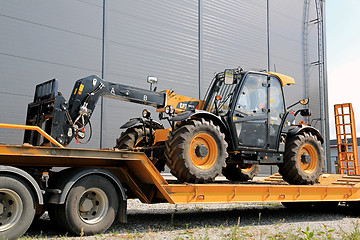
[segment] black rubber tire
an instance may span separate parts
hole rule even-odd
[[[237,164],[227,164],[225,168],[222,171],[223,174],[228,180],[233,181],[245,181],[252,180],[257,174],[260,170],[260,165],[256,164],[252,164],[250,169],[247,171],[245,171],[241,169],[241,165]]]
[[[318,182],[319,178],[322,173],[324,165],[324,151],[319,140],[318,140],[316,136],[309,132],[301,132],[289,138],[286,142],[286,146],[284,158],[284,162],[278,165],[279,169],[279,172],[282,176],[284,180],[290,184],[301,185],[305,185],[314,184]],[[310,170],[304,170],[301,164],[300,158],[301,159],[300,155],[305,148],[310,148],[313,152],[314,158],[311,158],[310,162],[308,166]]]
[[[211,120],[197,119],[191,119],[179,125],[173,132],[170,132],[169,140],[166,141],[166,146],[165,155],[167,160],[166,164],[170,169],[172,174],[181,182],[202,183],[213,182],[216,176],[220,174],[225,166],[225,161],[228,156],[227,151],[227,143],[225,140],[225,136],[220,130],[219,126],[214,125]],[[206,135],[216,146],[217,155],[212,164],[207,167],[202,168],[194,163],[190,155],[190,151],[192,140],[201,135],[199,134]],[[208,150],[208,154],[213,154],[212,149]],[[204,158],[208,156],[207,154]]]
[[[145,128],[145,132],[143,126],[138,126],[136,127],[128,128],[125,132],[121,133],[120,137],[116,140],[116,144],[114,148],[127,150],[128,149],[133,149],[137,147],[142,147],[146,144],[144,144],[145,133],[146,130],[146,136],[149,136],[150,132],[150,128]],[[166,159],[164,155],[165,147],[165,146],[161,147],[161,146],[158,147],[153,149],[153,158],[155,162],[155,166],[159,172],[164,171],[164,168],[166,163]],[[147,150],[143,152],[148,156],[149,158],[151,154],[150,150]],[[154,126],[153,130],[153,134],[155,133],[155,129],[163,129],[163,127],[158,127]]]
[[[27,231],[31,224],[34,218],[36,209],[35,200],[33,193],[30,189],[29,185],[23,180],[15,176],[7,175],[2,175],[0,178],[0,202],[2,202],[3,207],[3,211],[0,215],[0,224],[1,222],[0,231],[0,239],[17,239]]]
[[[119,209],[119,203],[118,194],[112,183],[105,178],[100,176],[96,176],[87,176],[77,181],[69,192],[64,204],[53,206],[53,214],[49,216],[56,218],[56,222],[66,230],[71,233],[77,235],[90,235],[102,233],[108,229],[113,223],[116,218],[117,213]],[[103,200],[96,200],[92,207],[99,206],[98,212],[92,209],[88,212],[93,211],[94,219],[87,219],[80,215],[84,213],[81,209],[80,204],[82,200],[89,199],[85,196],[90,192],[91,197],[95,196],[99,196],[103,197]],[[99,190],[103,195],[99,194]],[[96,215],[100,212],[99,216]]]

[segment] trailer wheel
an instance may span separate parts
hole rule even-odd
[[[252,180],[257,174],[260,170],[260,166],[257,164],[247,164],[243,165],[235,164],[227,164],[227,165],[222,171],[223,174],[228,180],[233,181],[245,181]]]
[[[203,119],[191,119],[182,124],[171,133],[168,141],[166,141],[166,149],[165,153],[167,160],[167,164],[170,169],[172,174],[177,177],[179,181],[186,182],[204,183],[214,181],[214,178],[221,173],[223,167],[225,167],[225,160],[228,155],[226,150],[227,146],[224,135],[220,130],[219,126],[215,126],[212,121],[208,121]]]
[[[18,177],[8,175],[10,176],[1,176],[0,179],[0,239],[16,239],[25,233],[31,224],[34,218],[35,214],[35,200],[32,192],[29,190],[30,188],[27,183]]]
[[[105,231],[111,226],[115,219],[119,208],[119,201],[117,192],[113,184],[103,177],[99,176],[87,176],[75,183],[68,195],[64,204],[60,205],[54,209],[54,214],[59,224],[64,226],[65,229],[74,234],[79,235],[88,235],[101,233]]]
[[[284,163],[278,165],[279,167],[279,172],[282,176],[284,180],[291,184],[313,184],[318,182],[320,176],[324,165],[324,154],[323,149],[319,140],[311,133],[301,132],[287,140],[284,158]]]
[[[141,148],[146,146],[145,136],[149,136],[150,132],[150,129],[146,127],[144,132],[144,128],[142,126],[138,126],[136,127],[128,128],[125,132],[121,133],[121,136],[116,140],[116,144],[114,148],[121,149],[133,149],[140,148],[140,152],[141,151],[144,151],[147,156],[150,158],[151,154],[150,150],[145,150],[141,149]],[[153,162],[155,166],[158,170],[160,172],[164,170],[165,165],[166,161],[164,155],[165,147],[161,147],[155,148],[153,150]],[[160,126],[155,125],[153,129],[153,135],[155,131],[155,129],[160,129]],[[146,130],[146,135],[145,133]]]

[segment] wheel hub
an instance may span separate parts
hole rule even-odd
[[[90,224],[95,224],[101,221],[105,216],[109,207],[109,201],[104,191],[100,189],[96,188],[91,188],[84,192],[79,202],[79,206],[78,211],[80,217],[85,223]]]
[[[300,166],[304,171],[305,172],[310,174],[311,173],[315,172],[317,168],[319,160],[317,153],[317,152],[314,146],[310,144],[306,144],[301,148],[300,152],[299,157]]]
[[[19,195],[15,192],[11,190],[6,189],[1,189],[0,192],[0,232],[5,231],[13,227],[20,219],[21,215],[23,211],[23,206],[22,201]]]
[[[309,164],[311,161],[311,156],[308,154],[302,154],[301,157],[301,161],[306,164]]]
[[[94,206],[94,205],[91,199],[87,198],[85,198],[81,200],[80,204],[79,208],[80,206],[80,211],[83,212],[89,212]]]
[[[198,145],[195,149],[195,152],[197,156],[198,157],[202,157],[202,158],[207,156],[208,155],[208,151],[209,151],[207,147],[205,145],[201,144],[202,145]]]
[[[197,168],[204,169],[208,169],[212,167],[216,162],[218,155],[218,151],[217,144],[214,138],[210,134],[201,132],[194,136],[190,144],[190,156],[193,163]]]

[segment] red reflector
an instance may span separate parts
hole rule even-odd
[[[216,101],[217,99],[218,101],[222,99],[221,95],[217,95],[216,97]]]

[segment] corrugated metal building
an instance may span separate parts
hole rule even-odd
[[[173,88],[178,94],[202,98],[215,72],[239,66],[246,68],[272,70],[295,77],[296,85],[285,88],[287,104],[290,104],[309,95],[313,116],[308,120],[325,133],[327,125],[326,121],[321,121],[320,116],[326,120],[327,110],[321,107],[326,105],[326,74],[326,62],[320,57],[326,54],[318,50],[324,49],[323,29],[319,28],[324,19],[318,14],[323,6],[322,0],[299,0],[295,1],[279,0],[248,1],[182,0],[171,1],[163,0],[150,0],[125,1],[108,0],[22,1],[2,0],[0,4],[0,68],[1,76],[0,103],[0,122],[24,124],[26,115],[27,104],[32,101],[35,84],[56,77],[60,83],[59,89],[67,99],[70,94],[75,80],[93,74],[101,75],[107,80],[147,88],[146,76],[151,75],[159,78],[158,90]],[[116,100],[104,98],[102,108],[100,102],[92,118],[94,133],[92,141],[84,146],[88,148],[112,147],[120,133],[119,126],[130,118],[139,116],[144,106],[127,103]],[[23,131],[0,129],[0,142],[10,144],[22,144]],[[71,147],[80,147],[72,143]]]

